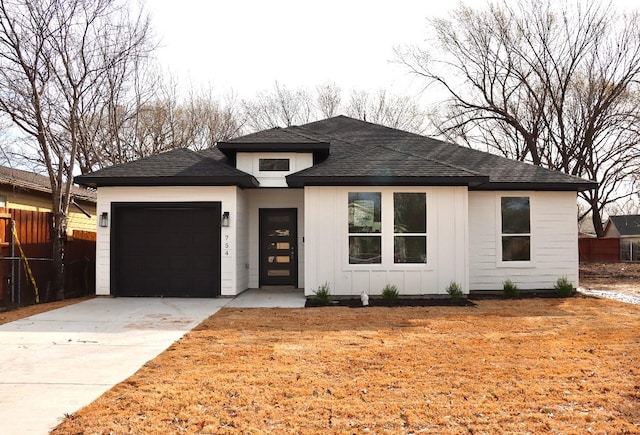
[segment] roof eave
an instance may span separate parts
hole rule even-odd
[[[315,154],[329,155],[330,143],[326,142],[306,143],[295,142],[287,143],[268,142],[260,143],[246,143],[224,142],[218,142],[216,146],[223,154],[229,158],[233,158],[237,152],[311,152]]]
[[[434,176],[430,177],[425,177],[407,176],[403,177],[395,176],[304,176],[292,174],[286,177],[288,187],[320,186],[475,186],[488,181],[488,177],[479,176],[459,177]]]
[[[552,182],[548,183],[542,182],[490,182],[471,187],[470,190],[478,190],[491,191],[502,190],[506,191],[523,190],[548,191],[583,191],[597,188],[598,184],[593,182]]]
[[[93,188],[111,186],[213,186],[236,186],[246,188],[259,187],[259,182],[254,176],[230,176],[224,177],[220,176],[214,177],[210,176],[202,177],[188,177],[174,176],[152,177],[102,177],[78,176],[74,178],[74,182]]]

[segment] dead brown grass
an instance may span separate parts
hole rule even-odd
[[[258,309],[222,309],[142,368],[136,374],[66,420],[53,432],[62,434],[153,433],[382,433],[541,433],[640,433],[640,306],[584,297],[565,299],[481,300],[477,307]]]
[[[82,297],[53,302],[45,303],[13,309],[6,311],[0,311],[0,325],[17,320],[59,308],[77,303],[94,297],[96,296],[84,296]]]

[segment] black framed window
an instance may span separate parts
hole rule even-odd
[[[290,171],[290,160],[288,159],[261,158],[259,161],[259,171]]]
[[[349,264],[380,264],[382,256],[381,231],[382,226],[381,215],[381,192],[349,192],[348,197]]]
[[[394,193],[394,263],[426,263],[427,259],[426,250],[427,245],[426,216],[426,193]]]
[[[531,261],[531,233],[530,210],[530,197],[501,197],[501,227],[502,261]]]

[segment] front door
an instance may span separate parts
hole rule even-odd
[[[260,249],[260,286],[278,285],[297,286],[297,209],[260,209],[259,217]]]

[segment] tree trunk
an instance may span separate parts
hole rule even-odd
[[[592,212],[592,220],[595,232],[597,237],[600,238],[604,237],[604,231],[602,218],[600,210],[598,206],[598,197],[596,194],[591,202]]]
[[[66,219],[64,214],[58,212],[54,213],[52,225],[52,246],[53,250],[52,255],[52,287],[56,300],[63,300],[65,297],[64,285],[65,281],[65,271],[64,267],[65,259]]]

